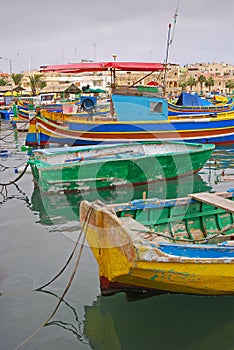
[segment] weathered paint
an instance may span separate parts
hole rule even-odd
[[[34,156],[29,160],[32,170],[34,180],[44,192],[64,190],[81,190],[85,188],[95,189],[128,184],[143,184],[148,182],[159,181],[176,178],[198,172],[209,158],[215,146],[190,143],[170,142],[160,143],[162,142],[152,142],[112,145],[105,145],[75,148],[66,147],[50,151],[46,150],[34,150]]]
[[[234,231],[234,214],[227,213],[223,210],[207,205],[202,205],[196,201],[192,200],[192,205],[188,198],[185,206],[185,199],[177,200],[180,214],[180,221],[186,220],[192,223],[197,230],[202,221],[202,215],[207,216],[200,230],[200,235],[196,234],[195,239],[213,239],[216,243],[204,244],[190,244],[182,242],[182,238],[191,239],[191,232],[180,232],[176,237],[181,239],[181,243],[171,243],[175,237],[171,235],[171,240],[149,231],[147,226],[152,227],[154,223],[154,232],[161,232],[165,221],[172,219],[171,224],[178,218],[164,218],[164,216],[155,221],[155,215],[151,215],[151,224],[149,213],[154,209],[142,210],[136,216],[136,220],[130,217],[116,217],[117,206],[106,206],[102,204],[95,203],[90,204],[86,201],[82,201],[80,209],[81,222],[84,223],[87,212],[91,210],[90,220],[87,224],[87,239],[99,265],[99,272],[101,287],[106,292],[111,291],[149,289],[159,291],[208,295],[234,295],[234,246],[232,242]],[[233,191],[218,194],[233,200]],[[229,229],[222,234],[217,233],[223,228]],[[137,201],[134,201],[135,210],[137,213]],[[123,211],[124,204],[118,207]],[[146,227],[145,223],[146,216],[148,220]],[[131,203],[125,206],[131,208]],[[148,200],[144,200],[145,206]],[[176,202],[174,202],[175,208],[177,208]],[[167,238],[171,233],[167,232]],[[184,210],[184,219],[182,214]]]

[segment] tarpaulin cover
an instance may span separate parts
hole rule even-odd
[[[184,92],[183,91],[179,97],[176,103],[176,105],[185,106],[206,106],[211,105],[213,104],[209,101],[205,99],[203,99],[196,94],[192,94]]]
[[[164,70],[163,64],[159,63],[136,62],[120,62],[115,61],[111,62],[101,62],[97,63],[91,62],[87,62],[72,64],[55,65],[49,66],[45,66],[41,67],[40,72],[53,72],[76,73],[92,71],[105,71],[109,69],[116,69],[126,71],[160,71]]]

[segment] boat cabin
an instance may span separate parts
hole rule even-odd
[[[116,114],[118,117],[118,121],[134,121],[138,120],[147,121],[168,120],[168,107],[167,100],[162,97],[161,93],[157,93],[157,91],[152,91],[152,87],[146,87],[138,86],[136,87],[119,87],[114,89],[112,95],[112,99],[114,106]]]

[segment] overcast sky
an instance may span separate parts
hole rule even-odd
[[[1,34],[0,47],[0,56],[12,59],[13,72],[18,72],[29,69],[38,69],[43,65],[79,62],[85,58],[97,61],[112,61],[112,55],[116,53],[118,61],[146,61],[163,62],[165,58],[169,22],[173,23],[178,0],[60,0],[10,0],[1,2],[1,13],[0,30]],[[173,42],[170,46],[169,61],[183,65],[187,63],[202,62],[224,62],[234,65],[234,0],[179,0],[178,13]],[[0,59],[0,71],[9,71],[9,61]]]

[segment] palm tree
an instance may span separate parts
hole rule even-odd
[[[42,75],[38,74],[33,74],[35,75],[30,75],[29,78],[29,83],[32,93],[32,95],[36,95],[38,89],[44,88],[43,87],[47,84],[41,79]]]
[[[198,82],[200,85],[200,92],[202,95],[203,91],[203,85],[206,81],[206,79],[204,75],[200,75],[198,78]]]
[[[209,93],[210,91],[212,86],[216,85],[215,84],[213,77],[209,77],[205,82],[205,86],[209,88]]]
[[[0,78],[0,86],[6,86],[9,82],[4,78]]]
[[[187,86],[191,87],[190,88],[190,92],[192,92],[192,88],[194,85],[195,87],[197,83],[195,78],[191,77],[190,77],[187,82]]]
[[[230,89],[229,90],[229,95],[231,93],[231,89],[234,89],[234,81],[232,80],[228,80],[226,83],[226,88]]]
[[[186,87],[187,85],[186,81],[179,81],[178,86],[182,88],[182,92],[186,91]]]
[[[11,77],[13,81],[16,86],[20,86],[22,81],[22,79],[24,76],[24,74],[18,73],[13,73],[12,72]]]

